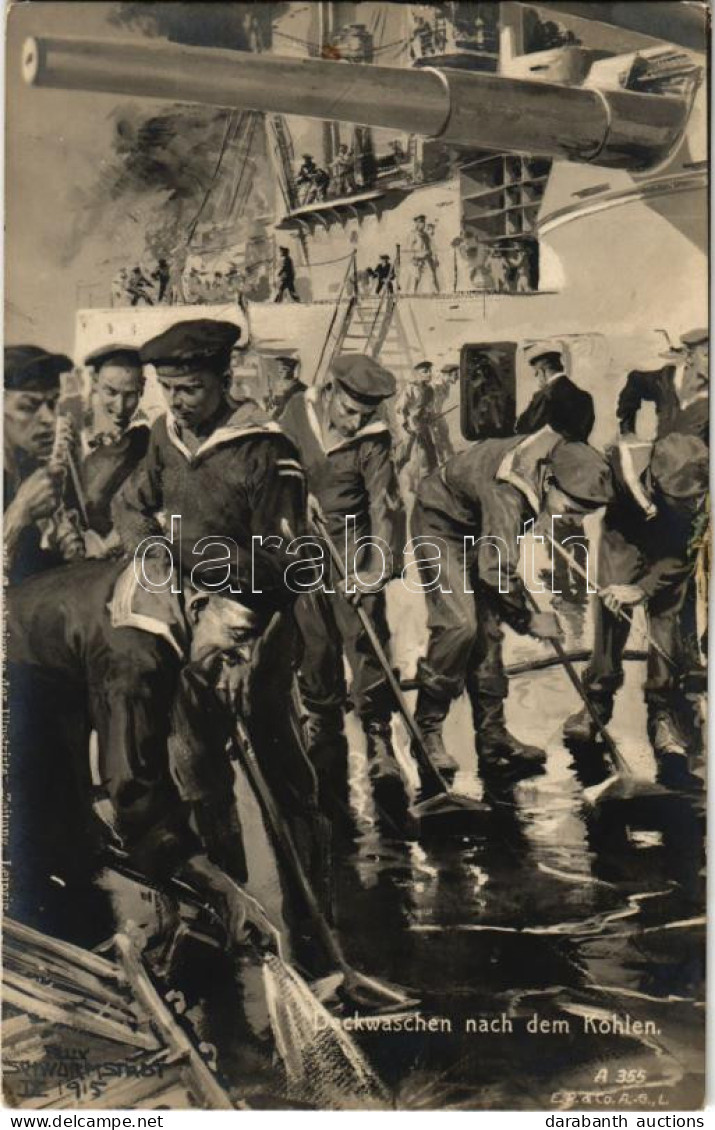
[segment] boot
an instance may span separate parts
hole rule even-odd
[[[348,744],[344,733],[342,711],[337,708],[328,710],[309,710],[304,723],[304,735],[309,757],[315,770],[318,782],[318,797],[320,810],[327,816],[336,831],[354,831],[351,811],[348,772]]]
[[[362,719],[366,737],[368,768],[368,776],[371,783],[375,802],[379,816],[382,811],[387,818],[388,822],[401,828],[406,817],[408,802],[404,784],[396,759],[392,743],[392,732],[390,718],[372,718]]]
[[[415,718],[422,735],[424,745],[430,761],[440,774],[448,787],[452,785],[459,767],[458,763],[446,749],[443,738],[443,725],[451,703],[451,698],[435,695],[422,686],[419,691],[415,713]],[[422,791],[434,791],[420,764],[419,757],[415,752],[413,742],[413,753],[419,769]]]
[[[563,738],[566,743],[583,744],[592,744],[599,738],[599,732],[588,709],[584,706],[581,710],[573,714],[566,720],[563,730]],[[612,710],[611,704],[600,704],[592,703],[601,722],[605,725],[610,718]]]
[[[659,711],[649,722],[649,730],[656,757],[669,756],[676,756],[687,758],[687,748],[672,717],[666,711]]]
[[[504,714],[504,700],[500,697],[479,692],[471,695],[477,740],[477,749],[480,773],[515,779],[542,773],[546,757],[544,750],[520,741],[506,729]]]

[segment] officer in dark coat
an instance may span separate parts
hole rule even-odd
[[[170,409],[153,424],[147,455],[119,492],[112,509],[115,526],[127,551],[133,554],[143,540],[165,534],[158,515],[181,516],[181,535],[173,537],[172,554],[184,575],[202,586],[224,591],[260,613],[268,626],[256,647],[246,721],[261,767],[307,861],[312,867],[318,823],[315,776],[309,761],[296,742],[287,708],[275,708],[290,701],[295,649],[295,631],[291,609],[295,596],[285,580],[287,566],[296,560],[286,554],[285,524],[298,535],[305,527],[305,479],[295,446],[277,424],[252,400],[235,407],[228,399],[231,350],[241,331],[232,323],[206,319],[179,322],[145,344],[141,350],[142,363],[153,365]],[[225,551],[217,555],[216,541],[236,548],[227,558]]]
[[[606,504],[611,494],[610,470],[604,458],[588,445],[565,441],[551,429],[543,429],[534,436],[477,441],[420,483],[412,517],[412,536],[428,612],[429,641],[426,655],[418,664],[419,693],[415,713],[434,763],[450,778],[459,766],[444,747],[441,731],[451,703],[466,687],[471,701],[477,739],[480,773],[509,777],[538,770],[545,759],[543,751],[518,740],[506,730],[503,708],[509,690],[502,659],[502,619],[515,631],[544,639],[558,635],[557,618],[550,612],[533,613],[527,604],[523,582],[518,574],[519,548],[517,540],[526,521],[540,514],[584,513]]]
[[[642,403],[648,401],[654,403],[657,416],[657,437],[660,438],[672,432],[698,436],[709,444],[709,342],[707,329],[693,329],[680,338],[684,351],[672,351],[667,355],[673,363],[666,365],[659,370],[630,372],[625,385],[619,397],[617,411],[621,434],[635,433],[637,413]]]
[[[233,929],[247,909],[237,884],[246,881],[245,861],[233,794],[233,774],[223,754],[236,691],[236,665],[247,661],[246,642],[255,635],[257,618],[231,601],[189,590],[146,592],[138,583],[133,564],[122,561],[86,561],[31,578],[11,590],[8,605],[9,714],[6,787],[10,812],[6,855],[10,912],[31,925],[85,943],[104,939],[114,928],[95,881],[107,848],[120,846],[132,867],[153,880],[182,877],[202,892]],[[202,698],[202,757],[186,744],[182,716],[198,695]],[[171,742],[179,743],[172,764]]]
[[[628,445],[619,445],[612,454],[616,493],[606,509],[601,537],[597,581],[603,592],[595,607],[595,634],[593,654],[583,679],[591,702],[604,723],[610,719],[615,695],[623,680],[622,656],[631,627],[618,616],[620,609],[646,604],[649,635],[671,662],[653,648],[649,648],[645,691],[650,739],[658,758],[684,765],[688,750],[679,725],[678,667],[682,668],[683,643],[680,624],[683,601],[696,563],[692,542],[697,516],[704,504],[708,480],[708,451],[701,438],[672,433],[651,445],[641,444],[646,453],[645,469],[641,469]],[[576,742],[592,742],[597,736],[590,714],[584,709],[567,720],[564,737]]]
[[[114,343],[95,350],[85,358],[85,366],[91,370],[95,403],[104,417],[105,426],[94,429],[86,438],[87,453],[83,461],[81,472],[89,527],[104,540],[112,530],[111,507],[112,499],[122,484],[144,457],[148,449],[150,430],[148,423],[138,412],[144,381],[139,349]]]
[[[65,559],[83,552],[78,529],[66,520],[67,512],[62,503],[68,496],[63,469],[52,461],[56,449],[58,423],[57,412],[60,393],[60,375],[73,369],[70,358],[32,345],[7,346],[4,351],[4,534],[7,571],[10,582],[15,583],[33,574],[63,563]],[[61,443],[70,443],[72,438],[68,418],[58,421],[64,436]]]
[[[395,377],[374,360],[362,354],[345,354],[332,361],[329,384],[293,397],[279,422],[298,447],[310,490],[324,516],[330,535],[343,554],[348,553],[347,573],[360,569],[361,588],[367,589],[361,600],[385,649],[390,648],[384,586],[400,569],[404,535],[404,518],[392,453],[391,434],[379,408],[395,391]],[[379,801],[390,810],[404,802],[404,792],[392,749],[391,720],[394,704],[388,684],[353,607],[339,593],[315,592],[298,600],[297,613],[303,639],[303,653],[300,668],[301,693],[309,713],[312,752],[327,807],[346,806],[348,797],[347,749],[343,733],[343,717],[347,696],[343,671],[343,647],[352,671],[351,697],[366,734],[369,769]],[[373,548],[369,556],[355,558],[355,543],[368,535],[381,540],[392,562],[385,562]],[[346,534],[347,520],[354,521],[354,532]]]
[[[562,353],[551,348],[536,347],[529,357],[529,363],[533,368],[539,388],[526,408],[518,418],[515,427],[516,433],[523,435],[532,434],[547,425],[568,440],[586,442],[593,428],[595,417],[593,401],[589,393],[581,389],[565,374]]]

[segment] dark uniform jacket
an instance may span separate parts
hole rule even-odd
[[[383,539],[390,547],[396,574],[400,570],[404,543],[404,513],[392,453],[392,441],[388,425],[383,419],[370,422],[353,436],[325,446],[321,429],[321,394],[313,387],[303,394],[292,397],[280,421],[281,425],[297,446],[306,473],[308,489],[318,500],[326,518],[329,533],[343,552],[345,544],[347,515],[355,515],[356,537],[372,535]]]
[[[606,508],[603,521],[605,531],[617,531],[625,541],[639,550],[642,569],[637,585],[650,600],[671,586],[681,583],[694,568],[694,556],[690,546],[697,507],[688,500],[680,500],[678,505],[648,484],[645,469],[649,461],[652,444],[644,442],[633,445],[622,443],[611,449],[610,458],[616,494]],[[650,500],[656,507],[655,515],[649,518],[644,506]]]
[[[118,440],[107,436],[107,442],[100,436],[91,442],[91,449],[83,461],[81,472],[89,527],[105,538],[112,530],[111,506],[113,498],[123,483],[145,456],[149,445],[150,427],[143,422],[130,426]]]
[[[551,431],[527,438],[516,437],[485,439],[456,454],[440,469],[423,480],[418,488],[416,498],[423,509],[436,511],[447,518],[456,538],[461,542],[464,537],[485,538],[477,557],[479,583],[488,587],[501,616],[517,632],[526,633],[531,619],[523,582],[518,574],[519,550],[518,536],[523,533],[523,524],[537,515],[540,505],[536,481],[536,464],[547,456],[560,438]],[[494,542],[501,550],[501,562],[493,547]]]
[[[113,521],[125,548],[131,554],[143,539],[163,532],[157,516],[163,512],[167,529],[171,515],[181,515],[181,544],[173,547],[174,559],[181,561],[186,581],[197,564],[196,579],[215,583],[226,575],[226,563],[207,569],[211,560],[217,561],[226,550],[216,551],[216,541],[232,539],[238,547],[238,566],[234,556],[227,579],[233,589],[240,589],[242,603],[277,608],[293,600],[294,594],[284,583],[285,568],[294,558],[286,557],[285,550],[289,540],[280,523],[284,519],[296,535],[304,528],[305,479],[295,446],[255,402],[244,402],[223,426],[214,431],[193,455],[182,441],[179,429],[170,414],[159,418],[153,427],[146,457],[120,490],[112,509]],[[193,548],[204,539],[215,547],[205,549],[205,564]],[[252,537],[259,537],[269,544],[252,546]],[[269,538],[283,538],[283,545],[268,542]]]
[[[38,710],[48,735],[43,748],[22,749],[9,742],[9,760],[31,754],[36,764],[17,765],[17,773],[43,777],[42,758],[50,758],[44,773],[56,781],[57,797],[72,792],[67,782],[74,777],[75,805],[66,811],[50,798],[47,812],[26,812],[25,821],[45,820],[74,837],[89,820],[93,791],[99,784],[112,803],[116,829],[136,865],[147,871],[170,869],[178,860],[201,849],[188,824],[188,810],[171,778],[167,748],[169,717],[187,645],[183,618],[178,604],[173,614],[169,604],[178,600],[171,594],[146,594],[152,614],[137,621],[116,587],[122,573],[134,583],[132,566],[125,562],[92,560],[72,564],[32,578],[10,590],[7,614],[7,651],[11,691],[34,675],[42,678],[28,701],[11,697],[11,710]],[[77,699],[88,715],[87,729],[77,720],[70,736],[74,763],[58,763],[50,734],[63,735],[64,715]],[[90,728],[98,732],[98,781],[92,782],[88,749]],[[27,782],[41,795],[42,779]],[[30,828],[19,827],[20,834],[30,835]]]
[[[709,445],[709,399],[705,390],[684,403],[680,399],[677,384],[678,368],[674,365],[667,365],[659,370],[647,371],[631,371],[619,396],[617,411],[621,434],[635,433],[637,413],[642,403],[648,401],[655,404],[658,424],[656,437],[660,438],[673,432],[696,435]]]
[[[527,407],[517,420],[515,430],[519,435],[532,434],[547,425],[568,440],[586,442],[592,430],[595,419],[593,400],[589,393],[578,387],[566,374],[560,374],[550,381],[541,389],[537,391]]]

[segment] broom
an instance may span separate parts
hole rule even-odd
[[[636,777],[620,751],[608,729],[601,720],[596,709],[590,700],[573,664],[560,641],[552,637],[550,642],[566,673],[588,712],[599,735],[608,749],[615,772],[603,782],[585,789],[583,794],[588,803],[593,804],[599,803],[607,793],[609,799],[630,799],[637,797],[662,795],[667,791],[661,786],[648,780]],[[541,609],[533,594],[525,587],[527,600],[534,612],[540,613]]]
[[[473,798],[452,792],[427,752],[421,731],[410,709],[400,685],[368,614],[358,605],[355,610],[379,664],[382,669],[404,722],[412,739],[412,749],[421,771],[422,799],[411,807],[410,811],[415,818],[422,821],[427,818],[448,816],[467,813],[480,813],[489,811],[489,806]],[[337,573],[341,580],[346,580],[346,571],[340,554],[323,521],[316,515],[313,520],[317,531],[324,540]]]

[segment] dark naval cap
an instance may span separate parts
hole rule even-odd
[[[681,336],[680,340],[683,345],[691,348],[709,341],[709,331],[705,328],[697,328],[689,331]]]
[[[4,353],[4,387],[6,391],[48,391],[59,388],[61,374],[72,370],[74,364],[68,356],[49,352],[40,347],[29,345],[5,346]]]
[[[369,356],[358,354],[342,354],[331,363],[331,372],[337,383],[349,393],[353,398],[366,404],[375,404],[395,394],[396,384],[394,375]]]
[[[572,441],[565,441],[555,446],[550,461],[550,467],[559,488],[571,497],[594,508],[602,506],[610,501],[614,492],[611,469],[606,459],[597,451],[587,443]]]
[[[704,495],[708,488],[709,464],[709,449],[700,437],[676,433],[672,433],[655,442],[651,456],[650,469],[652,478],[663,493],[674,498],[689,499]]]
[[[240,337],[240,328],[231,322],[208,319],[195,319],[176,323],[167,330],[146,342],[140,349],[140,358],[143,364],[152,364],[158,375],[167,377],[187,375],[200,369],[207,369],[222,373],[228,365],[232,348]]]
[[[112,363],[134,368],[141,368],[140,350],[135,346],[118,343],[111,343],[96,349],[86,356],[84,360],[84,365],[98,371],[106,364]]]

